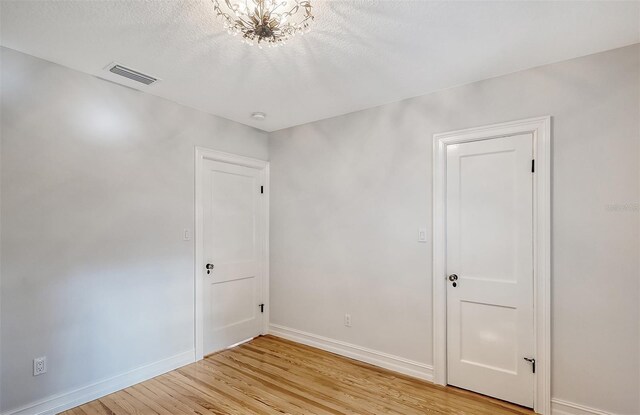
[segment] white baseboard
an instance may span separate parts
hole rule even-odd
[[[55,414],[91,401],[170,371],[194,362],[195,350],[190,350],[166,359],[143,366],[124,373],[66,393],[55,395],[33,403],[3,413],[2,415],[44,415]]]
[[[597,409],[591,408],[581,405],[557,399],[552,399],[551,405],[552,409],[552,415],[615,415],[611,413]]]
[[[411,360],[340,341],[282,326],[274,324],[270,324],[269,329],[269,333],[275,336],[314,347],[367,363],[420,379],[433,382],[433,367],[429,365]]]

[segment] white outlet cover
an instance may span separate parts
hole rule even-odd
[[[36,376],[41,375],[47,372],[47,364],[46,357],[38,357],[33,360],[33,375]]]

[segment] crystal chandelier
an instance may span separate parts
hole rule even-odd
[[[280,46],[298,33],[302,34],[309,30],[309,24],[314,18],[311,4],[309,0],[290,0],[289,2],[282,0],[226,0],[212,0],[217,15],[223,19],[225,28],[233,35],[241,34],[243,41],[251,45],[255,44],[271,46]]]

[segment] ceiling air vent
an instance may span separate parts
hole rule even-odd
[[[143,84],[148,85],[152,84],[158,81],[158,79],[154,77],[144,74],[129,68],[123,66],[118,64],[113,64],[107,69],[113,73],[124,77]]]

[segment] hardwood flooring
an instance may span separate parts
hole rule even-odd
[[[533,415],[531,410],[451,387],[441,387],[333,354],[271,336],[263,336],[235,348],[209,356],[201,361],[181,368],[62,413],[67,415],[108,414],[151,414],[166,415],[181,414],[218,415],[281,414],[304,415],[364,414],[433,415],[443,414],[458,415]]]

